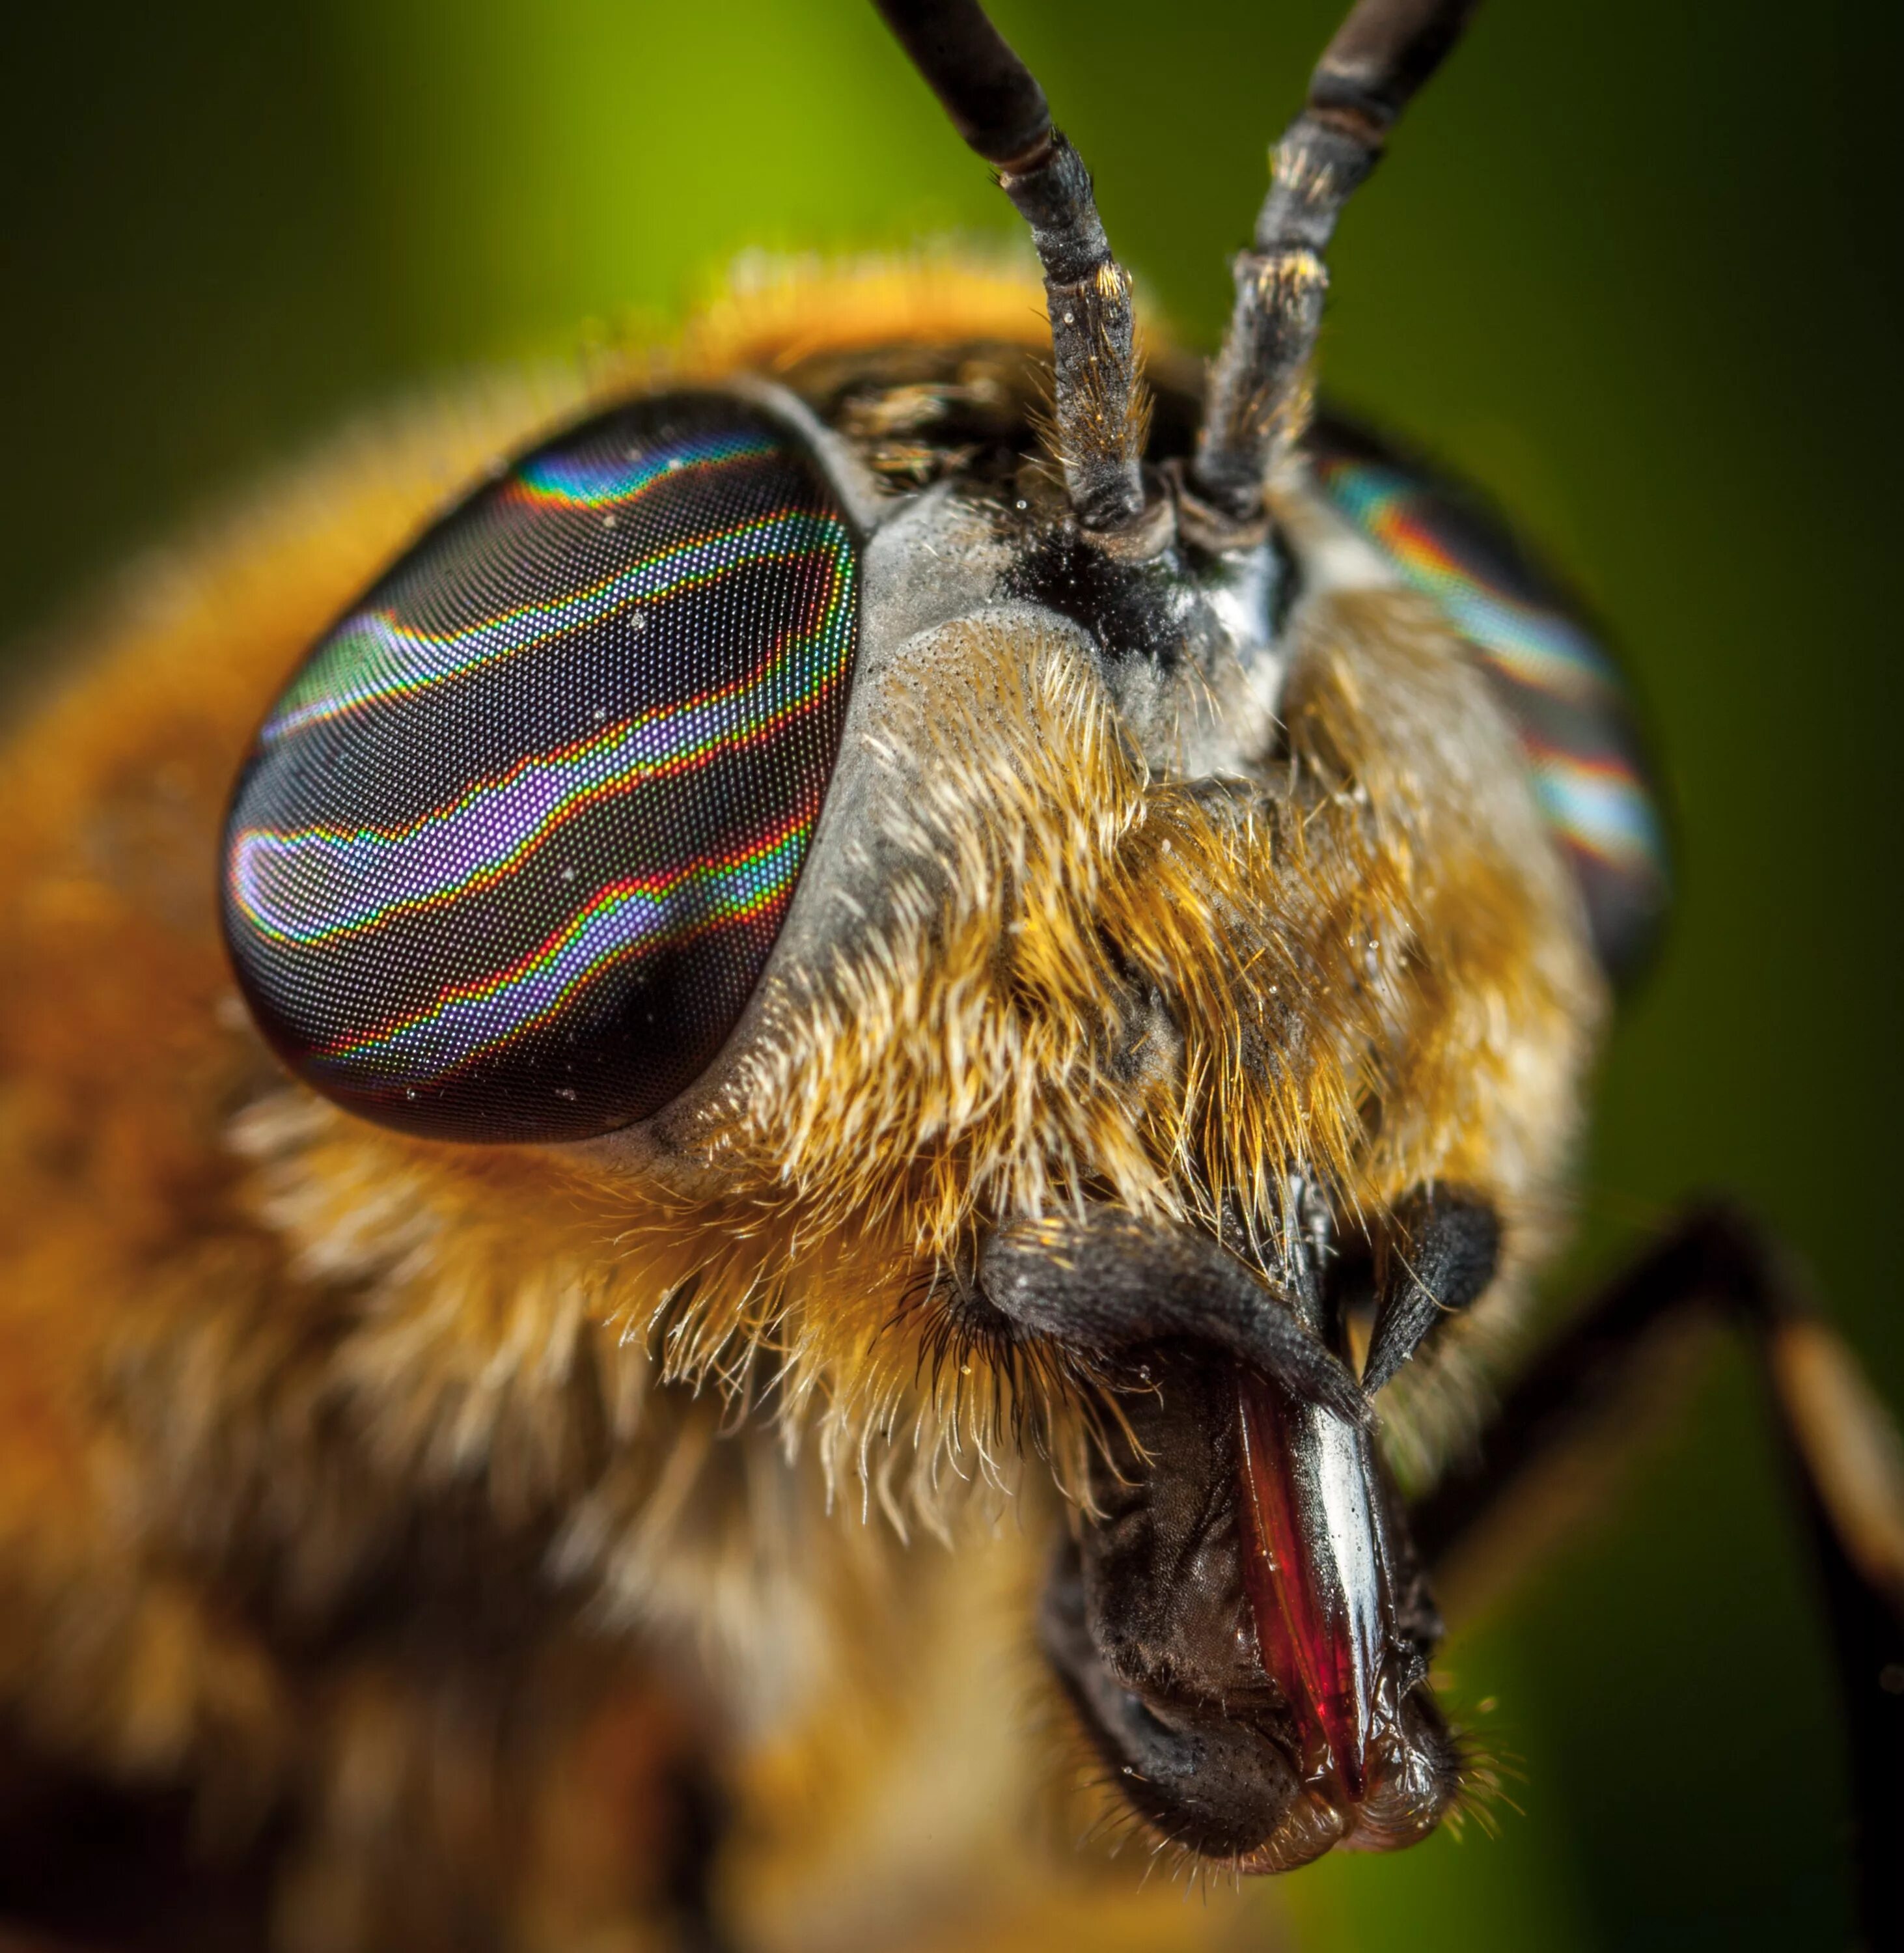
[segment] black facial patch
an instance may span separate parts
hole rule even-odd
[[[1232,589],[1239,594],[1257,584],[1260,593],[1244,599],[1260,613],[1249,619],[1251,638],[1267,645],[1279,635],[1293,593],[1292,561],[1279,534],[1230,558],[1179,544],[1147,562],[1128,562],[1082,540],[1071,525],[1056,524],[1032,538],[1006,584],[1007,595],[1044,606],[1077,623],[1090,635],[1108,662],[1145,660],[1167,677],[1186,661],[1207,667],[1236,645],[1229,620],[1221,616],[1211,600]]]

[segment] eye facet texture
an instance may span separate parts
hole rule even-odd
[[[224,925],[239,978],[265,1034],[300,1077],[352,1111],[417,1133],[464,1141],[550,1141],[597,1136],[653,1114],[703,1071],[747,1005],[784,918],[837,756],[857,635],[856,547],[834,495],[800,445],[769,418],[730,398],[677,395],[616,409],[557,437],[478,491],[402,557],[315,647],[270,711],[240,779],[224,840]]]
[[[1608,650],[1501,529],[1467,497],[1387,454],[1357,431],[1323,419],[1307,443],[1322,486],[1342,513],[1383,550],[1410,585],[1436,599],[1472,644],[1517,735],[1539,804],[1578,883],[1596,951],[1609,976],[1621,983],[1645,966],[1658,938],[1670,901],[1671,874],[1664,825],[1621,674]]]

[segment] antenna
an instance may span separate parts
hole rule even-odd
[[[1053,124],[1042,89],[974,0],[873,0],[879,11],[971,148],[997,170],[999,183],[1029,225],[1044,274],[1054,350],[1054,410],[1058,450],[1069,501],[1082,528],[1091,531],[1126,530],[1143,516],[1146,502],[1140,466],[1149,408],[1135,354],[1131,280],[1112,255],[1094,202],[1091,178],[1076,151]]]
[[[1345,203],[1379,161],[1394,121],[1459,37],[1477,0],[1359,0],[1324,52],[1311,80],[1306,105],[1274,151],[1271,187],[1257,221],[1254,248],[1235,259],[1236,296],[1230,325],[1209,378],[1204,417],[1191,472],[1199,492],[1231,517],[1246,522],[1260,513],[1264,482],[1276,462],[1304,430],[1309,410],[1311,363],[1320,327],[1328,277],[1323,255]]]

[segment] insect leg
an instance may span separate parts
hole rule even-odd
[[[1460,35],[1474,0],[1360,0],[1323,53],[1311,79],[1307,104],[1274,152],[1272,186],[1257,220],[1254,248],[1235,260],[1236,299],[1223,346],[1213,367],[1192,474],[1201,493],[1232,519],[1246,522],[1260,516],[1264,477],[1301,431],[1307,413],[1308,366],[1319,331],[1327,279],[1323,255],[1345,202],[1378,161],[1392,124]]]
[[[1103,1212],[1019,1224],[991,1236],[980,1251],[977,1276],[985,1299],[1016,1328],[1050,1337],[1067,1347],[1104,1357],[1166,1339],[1186,1338],[1232,1356],[1348,1422],[1365,1425],[1372,1415],[1367,1397],[1352,1374],[1300,1318],[1289,1302],[1213,1240],[1187,1230],[1148,1225],[1127,1215]]]
[[[1904,1889],[1895,1854],[1904,1834],[1904,1444],[1846,1345],[1820,1315],[1785,1254],[1749,1217],[1717,1205],[1693,1210],[1584,1309],[1513,1385],[1472,1455],[1455,1464],[1409,1516],[1417,1548],[1436,1574],[1498,1541],[1508,1509],[1579,1456],[1580,1444],[1636,1397],[1669,1332],[1702,1315],[1729,1321],[1746,1336],[1762,1366],[1821,1578],[1846,1713],[1858,1832],[1859,1895],[1865,1930],[1872,1945],[1904,1945]]]
[[[1066,138],[1054,127],[1041,87],[973,0],[875,0],[878,10],[970,147],[999,171],[998,182],[1030,227],[1044,277],[1054,360],[1054,418],[1069,500],[1085,531],[1116,531],[1137,522],[1145,513],[1145,493],[1139,469],[1149,413],[1135,350],[1131,279],[1112,255],[1096,206],[1089,173]]]

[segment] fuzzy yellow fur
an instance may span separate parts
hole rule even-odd
[[[487,1893],[523,1945],[647,1945],[644,1811],[670,1748],[716,1747],[738,1787],[730,1903],[761,1945],[1005,1944],[1009,1926],[1098,1911],[1100,1944],[1193,1942],[1120,1890],[1116,1912],[1023,1842],[1010,1813],[1041,1763],[1024,1734],[1026,1617],[1051,1503],[1015,1453],[1011,1390],[975,1352],[932,1361],[935,1277],[984,1222],[1054,1213],[1086,1197],[1205,1221],[1227,1195],[1270,1237],[1295,1171],[1369,1213],[1426,1179],[1455,1180],[1493,1195],[1509,1227],[1498,1317],[1549,1238],[1599,1003],[1573,902],[1480,680],[1423,602],[1392,590],[1323,596],[1301,610],[1285,757],[1264,793],[1211,792],[1146,773],[1092,675],[1063,644],[975,645],[993,682],[922,700],[906,736],[934,760],[890,917],[770,1011],[767,1036],[703,1134],[725,1192],[632,1183],[568,1152],[432,1146],[362,1126],[283,1083],[247,1024],[218,942],[214,878],[222,799],[261,710],[305,644],[446,497],[491,458],[603,393],[921,337],[1039,342],[1036,289],[1016,279],[919,265],[769,281],[719,301],[670,351],[466,395],[348,440],[185,553],[148,564],[86,630],[11,735],[0,787],[0,1715],[39,1751],[118,1780],[194,1785],[214,1847],[238,1848],[248,1815],[290,1804],[303,1825],[277,1914],[287,1948],[437,1943],[392,1895],[422,1862]],[[547,1594],[533,1637],[487,1669],[335,1624],[426,1538]],[[1141,970],[1166,1002],[1181,1049],[1132,1053],[1119,967]],[[650,1708],[656,1663],[716,1679],[687,1708]],[[1058,1477],[1075,1490],[1079,1432],[1052,1413]],[[510,1701],[509,1730],[471,1734],[482,1691]],[[945,1807],[920,1814],[900,1793],[937,1769]],[[894,1544],[923,1524],[960,1546]]]

